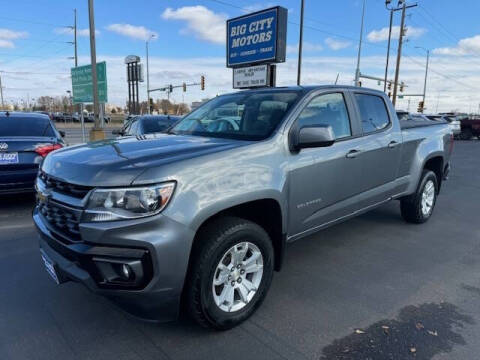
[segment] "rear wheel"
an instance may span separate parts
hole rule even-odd
[[[273,274],[273,248],[270,238],[263,228],[252,222],[240,218],[226,217],[217,220],[208,225],[202,232],[196,242],[198,244],[192,252],[196,257],[192,262],[187,283],[186,298],[186,304],[191,315],[199,324],[221,330],[229,329],[241,323],[254,313],[265,297],[270,285]]]
[[[435,205],[438,192],[438,181],[435,173],[426,169],[422,173],[422,177],[417,189],[416,193],[402,199],[401,200],[401,214],[405,221],[418,224],[426,222],[431,216]]]

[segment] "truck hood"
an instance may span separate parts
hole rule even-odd
[[[230,149],[248,144],[249,142],[236,140],[189,136],[158,134],[149,134],[135,137],[127,137],[110,140],[100,141],[69,147],[52,152],[45,159],[42,166],[42,170],[53,176],[70,183],[89,186],[122,186],[131,184],[135,178],[148,168],[163,166],[169,163],[192,158]]]

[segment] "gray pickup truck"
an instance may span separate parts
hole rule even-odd
[[[94,292],[106,296],[135,316],[146,319],[164,321],[176,318],[182,305],[198,323],[218,329],[232,328],[253,314],[266,296],[275,270],[281,270],[286,244],[353,217],[395,199],[400,200],[401,215],[407,222],[424,223],[431,216],[443,180],[447,177],[454,136],[446,123],[430,122],[401,125],[386,94],[369,89],[339,86],[314,86],[250,90],[216,97],[182,119],[165,133],[95,142],[57,150],[45,158],[36,183],[38,202],[32,216],[40,235],[40,249],[46,269],[57,283],[73,280],[82,283]]]

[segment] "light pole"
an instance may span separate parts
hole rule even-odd
[[[151,112],[150,107],[150,99],[149,94],[150,90],[149,83],[149,41],[155,38],[156,36],[155,34],[151,34],[147,40],[146,41],[146,57],[147,77],[147,104],[148,114],[152,113]]]
[[[304,12],[304,0],[301,0],[301,4],[300,23],[300,32],[299,36],[298,55],[297,76],[297,86],[299,86],[301,82],[301,72],[302,58],[303,38],[303,32]]]
[[[391,0],[385,0],[385,5],[387,9],[390,13],[389,30],[388,42],[387,49],[387,54],[385,71],[384,86],[384,92],[386,92],[388,77],[388,72],[389,62],[390,52],[391,38],[393,19],[393,14],[396,9],[387,7],[391,2]]]
[[[423,108],[425,105],[426,90],[427,84],[428,71],[429,63],[429,56],[430,50],[426,48],[420,46],[416,46],[415,48],[425,50],[427,55],[426,59],[426,63],[425,76],[424,82],[423,97]]]
[[[362,14],[361,23],[360,34],[358,52],[357,61],[357,65],[355,75],[355,86],[359,86],[360,84],[360,67],[361,49],[363,40],[364,22],[365,10],[366,0],[363,1]]]

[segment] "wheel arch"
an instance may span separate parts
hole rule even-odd
[[[199,245],[199,235],[207,225],[219,218],[227,216],[232,216],[245,219],[256,223],[266,230],[271,240],[274,250],[274,267],[276,271],[280,271],[283,262],[286,240],[286,233],[284,229],[285,224],[283,211],[280,203],[277,199],[271,198],[263,198],[239,203],[211,214],[202,221],[197,228],[192,244],[191,253],[194,252],[195,247]]]
[[[441,186],[443,178],[444,168],[444,158],[442,155],[436,154],[432,154],[431,156],[426,159],[423,165],[422,169],[426,169],[430,170],[434,172],[437,178],[438,188],[437,193],[441,192],[440,191]]]

